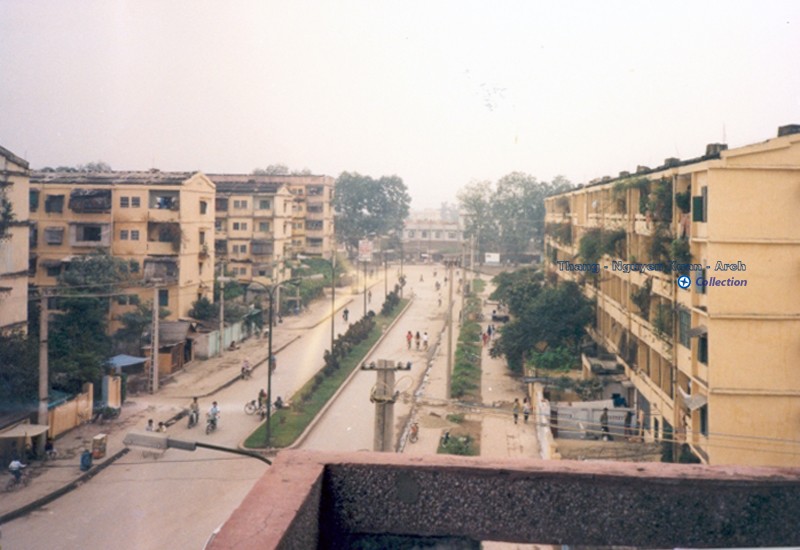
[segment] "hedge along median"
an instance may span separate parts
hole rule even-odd
[[[290,407],[275,411],[271,416],[271,447],[288,447],[298,438],[356,367],[362,363],[367,353],[378,341],[385,330],[404,309],[409,300],[398,299],[396,291],[389,294],[386,301],[394,306],[388,309],[385,304],[380,315],[370,315],[351,325],[346,333],[335,340],[332,353],[325,351],[323,368],[292,396]],[[246,439],[244,446],[250,448],[264,448],[266,433],[263,423]]]

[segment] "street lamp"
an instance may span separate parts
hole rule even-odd
[[[331,268],[331,329],[330,352],[333,353],[333,350],[335,338],[335,299],[336,277],[336,264],[335,266],[336,256],[335,251],[332,251],[330,260],[326,260],[325,258],[319,258],[319,259],[327,262]],[[298,254],[296,259],[302,260],[307,259],[307,257]]]
[[[291,279],[286,281],[277,283],[270,285],[266,285],[257,281],[252,281],[262,286],[267,292],[269,299],[269,307],[268,324],[269,322],[267,367],[268,373],[267,398],[266,407],[266,432],[265,447],[268,447],[271,439],[271,412],[272,406],[271,393],[271,382],[273,366],[273,338],[274,316],[274,297],[276,290],[285,284],[295,285],[299,284],[299,279]]]
[[[181,440],[156,433],[148,432],[129,432],[122,442],[127,446],[136,446],[162,450],[173,448],[188,451],[195,451],[198,447],[247,456],[258,459],[271,465],[272,463],[269,459],[256,453],[239,449],[232,448],[215,445],[194,441],[189,441]]]

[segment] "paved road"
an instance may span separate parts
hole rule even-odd
[[[428,331],[431,345],[439,339],[444,328],[447,308],[447,294],[444,286],[438,292],[435,288],[435,281],[444,282],[444,269],[440,266],[410,266],[406,268],[409,284],[406,291],[414,296],[414,301],[367,360],[383,359],[413,363],[412,371],[398,371],[395,375],[398,390],[407,390],[395,406],[394,442],[403,430],[411,408],[411,394],[418,385],[427,365],[427,352],[407,349],[405,334],[410,330],[414,333]],[[376,382],[377,373],[369,371],[358,371],[302,444],[302,449],[348,451],[373,450],[374,424],[375,407],[369,400],[370,393]],[[461,297],[454,292],[454,314],[457,320]],[[453,338],[458,338],[458,331],[454,329]],[[438,279],[433,278],[433,271],[437,271]],[[440,293],[443,299],[440,306],[438,300]],[[442,339],[442,348],[446,348],[446,341]]]
[[[134,450],[125,457],[99,474],[89,483],[38,511],[2,526],[2,548],[38,548],[83,549],[87,548],[150,549],[202,548],[209,534],[227,518],[268,466],[259,461],[207,450],[190,453],[169,449],[160,459],[145,458],[140,450]],[[259,388],[266,386],[265,369],[260,368],[251,381],[237,383],[215,395],[222,411],[220,430],[207,437],[199,426],[190,431],[183,422],[170,428],[170,434],[176,437],[235,447],[257,425],[257,420],[243,413],[243,404],[257,395]],[[278,367],[273,379],[273,396],[290,396],[322,366],[322,356],[330,341],[330,322],[324,322],[311,329],[298,330],[299,339],[278,354]],[[138,397],[141,413],[129,419],[130,428],[142,429],[147,416],[181,408],[189,402],[175,390],[156,396]],[[383,283],[373,287],[373,304],[383,295]],[[344,323],[338,315],[336,332],[345,332]],[[352,316],[361,309],[354,304],[349,306]],[[211,398],[203,401],[203,408],[209,407]],[[192,395],[192,390],[188,387],[185,395]]]

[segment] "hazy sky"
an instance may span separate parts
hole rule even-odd
[[[29,160],[33,168],[104,160],[117,169],[195,170],[244,173],[276,163],[336,176],[346,169],[376,176],[398,174],[409,187],[415,209],[455,200],[456,191],[476,178],[494,180],[516,169],[548,180],[561,173],[576,183],[644,165],[657,166],[667,157],[691,158],[703,154],[705,144],[724,140],[733,148],[775,136],[779,124],[800,123],[800,2],[795,0],[738,2],[565,1],[561,2],[378,1],[140,1],[0,0],[0,145]]]

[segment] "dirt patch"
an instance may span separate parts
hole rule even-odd
[[[557,449],[563,459],[584,460],[607,460],[641,462],[661,462],[661,445],[654,443],[644,443],[621,441],[595,441],[579,440],[557,439]]]

